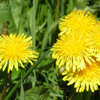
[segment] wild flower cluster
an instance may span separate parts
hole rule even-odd
[[[68,15],[61,19],[62,20],[59,24],[60,33],[57,35],[59,35],[59,39],[56,40],[58,41],[54,44],[52,49],[51,50],[53,51],[52,58],[55,59],[56,59],[56,65],[58,65],[60,69],[61,68],[65,68],[65,69],[62,73],[62,75],[65,75],[63,79],[65,81],[69,81],[68,84],[69,85],[73,84],[74,82],[74,87],[76,88],[76,92],[83,92],[84,90],[89,91],[90,88],[93,93],[95,91],[93,90],[98,90],[98,85],[100,85],[100,21],[97,21],[92,13],[88,11],[87,13],[85,10],[75,10],[77,11],[73,11]]]

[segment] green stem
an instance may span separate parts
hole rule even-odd
[[[3,89],[0,100],[3,100],[6,92],[7,86],[9,86],[9,82],[11,77],[11,73],[12,73],[10,70],[8,77],[8,78]]]
[[[34,69],[40,64],[43,59],[47,56],[50,51],[50,48],[47,52],[46,50],[46,53],[38,59],[38,61],[34,63],[35,64],[31,67],[30,68],[25,74],[22,78],[22,82],[33,70]],[[6,97],[5,100],[9,100],[9,99],[17,88],[19,86],[21,82],[21,80],[18,81],[18,82],[10,92]]]
[[[60,4],[60,0],[57,0],[57,4],[55,17],[55,23],[58,19],[59,11]],[[50,44],[54,43],[56,38],[57,34],[52,34],[52,43]],[[56,25],[53,30],[53,33],[56,33],[57,27]]]
[[[59,9],[60,4],[60,0],[57,0],[57,5],[55,17],[55,23],[58,19]],[[54,33],[56,31],[57,27],[58,26],[56,26],[53,31]]]
[[[57,0],[57,7],[56,11],[55,20],[56,22],[58,20],[58,16],[60,3],[60,0]]]
[[[32,21],[32,25],[31,32],[33,43],[33,50],[35,50],[36,46],[35,48],[36,42],[36,37],[35,39],[36,35],[35,37],[36,32],[35,28],[36,28],[35,15],[36,17],[36,2],[37,1],[33,0],[33,8]]]
[[[69,100],[73,100],[78,93],[76,91],[69,99]]]
[[[19,20],[18,27],[17,36],[19,34],[20,30],[20,28],[22,16],[23,4],[23,0],[21,0],[21,8]]]
[[[65,15],[64,14],[64,0],[61,0],[61,16]]]

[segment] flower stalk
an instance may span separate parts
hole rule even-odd
[[[78,93],[76,92],[68,99],[70,100],[74,100],[74,99]]]
[[[3,89],[0,100],[4,100],[4,95],[5,97],[6,90],[9,85],[10,80],[12,71],[10,71],[8,75],[8,78]]]

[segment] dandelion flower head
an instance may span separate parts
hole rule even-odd
[[[4,36],[0,37],[0,70],[2,67],[3,71],[6,69],[6,68],[8,64],[8,74],[10,70],[11,72],[15,66],[16,71],[17,69],[18,71],[18,64],[20,64],[24,69],[25,65],[24,67],[23,63],[29,63],[27,62],[31,63],[32,66],[33,64],[32,60],[33,61],[36,61],[37,55],[38,53],[35,51],[31,49],[32,43],[32,37],[28,37],[27,39],[26,35],[22,34],[23,35],[18,34],[20,35],[15,35],[11,34],[8,36],[2,35]]]
[[[97,21],[97,23],[94,28],[94,33],[92,37],[92,41],[94,42],[94,56],[98,59],[96,60],[100,61],[100,21]]]
[[[67,16],[65,16],[65,17],[60,20],[62,20],[59,24],[59,28],[61,32],[60,33],[59,35],[62,35],[64,33],[68,34],[70,32],[68,31],[83,33],[83,34],[87,34],[88,32],[88,34],[92,33],[92,30],[96,22],[95,18],[94,17],[90,12],[86,12],[85,10],[75,10],[77,11],[73,11]]]
[[[90,65],[86,63],[86,68],[80,71],[78,71],[72,72],[72,71],[68,73],[66,73],[66,70],[63,75],[66,74],[68,75],[64,76],[63,80],[65,81],[69,81],[68,85],[70,85],[74,83],[75,83],[74,87],[76,88],[76,92],[83,92],[84,90],[89,91],[89,87],[93,93],[95,90],[98,90],[98,85],[100,85],[100,62],[92,62],[92,65]]]
[[[52,51],[53,51],[52,58],[55,59],[56,59],[56,65],[58,65],[60,69],[62,66],[66,66],[66,70],[69,71],[71,70],[69,69],[73,69],[74,73],[76,69],[77,70],[83,70],[85,67],[85,61],[89,63],[91,66],[91,61],[89,60],[93,60],[91,56],[92,54],[93,56],[93,52],[92,48],[93,44],[90,40],[90,39],[87,38],[83,35],[73,34],[69,34],[68,36],[65,34],[63,34],[57,41],[53,46]]]

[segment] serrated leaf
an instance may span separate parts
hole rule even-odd
[[[12,17],[10,7],[7,3],[8,2],[3,2],[1,3],[0,4],[0,32],[1,32],[3,27],[3,23],[6,21],[8,21],[12,20]]]
[[[25,92],[25,100],[51,100],[49,92],[49,89],[45,87],[41,86],[42,87],[35,87],[30,89]]]

